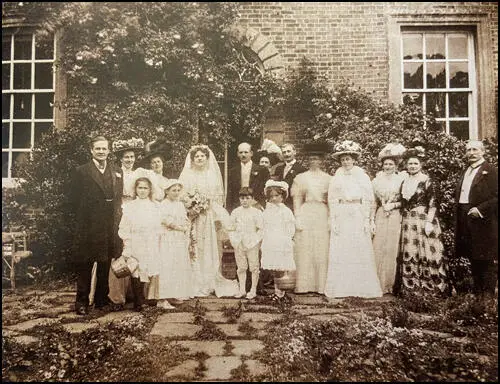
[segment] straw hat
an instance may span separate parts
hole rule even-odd
[[[398,143],[389,143],[380,151],[378,155],[378,159],[382,162],[386,159],[388,158],[392,159],[396,162],[399,162],[401,159],[406,150],[406,148],[402,145]]]
[[[112,150],[118,157],[122,156],[124,152],[129,151],[133,151],[136,155],[144,151],[144,143],[143,139],[139,138],[133,138],[125,140],[117,140],[112,143]]]
[[[149,164],[152,158],[156,156],[161,156],[165,160],[171,159],[172,153],[172,145],[163,138],[160,138],[156,140],[148,143],[145,147],[145,152],[144,156],[141,161],[144,167],[149,168]]]
[[[288,192],[289,184],[284,181],[277,181],[270,179],[266,181],[264,190],[264,194],[267,194],[267,190],[271,187],[276,187],[284,191],[285,193],[285,200],[288,196]]]
[[[357,143],[351,140],[345,140],[341,142],[336,144],[335,143],[333,157],[338,159],[340,156],[345,155],[351,155],[357,158],[361,155],[361,150],[362,152],[361,146]]]
[[[164,190],[168,190],[169,189],[173,186],[176,185],[180,185],[182,188],[183,186],[182,182],[177,179],[168,179],[168,180],[164,185]]]

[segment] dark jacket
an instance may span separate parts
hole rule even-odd
[[[266,199],[264,193],[264,188],[266,181],[270,179],[270,174],[267,168],[254,163],[252,163],[249,185],[253,190],[254,194],[254,199],[263,207],[265,207]],[[226,209],[230,212],[240,205],[239,200],[239,191],[241,188],[241,165],[239,162],[237,165],[229,170],[228,177],[228,187],[226,203]]]
[[[293,211],[293,200],[290,193],[294,178],[299,174],[308,170],[303,166],[297,161],[296,161],[290,170],[283,179],[283,174],[286,164],[282,164],[275,168],[275,172],[272,179],[279,181],[286,181],[289,187],[287,199],[284,201],[285,205]]]
[[[485,161],[479,168],[472,182],[469,195],[469,203],[471,207],[476,207],[484,217],[482,218],[475,218],[471,216],[467,217],[467,223],[462,223],[455,225],[455,240],[460,236],[459,228],[467,225],[470,231],[471,239],[471,247],[473,250],[474,255],[462,255],[460,247],[455,248],[457,256],[471,257],[478,260],[487,260],[498,259],[498,237],[497,233],[498,227],[498,173],[497,169]],[[462,183],[467,169],[461,176],[456,188],[455,197],[456,207],[458,207]],[[458,214],[454,216],[458,221]]]
[[[118,228],[121,217],[121,207],[123,187],[123,177],[122,170],[108,161],[104,176],[108,178],[111,186],[111,190],[112,202],[106,202],[106,198],[102,176],[93,161],[75,168],[72,177],[72,181],[70,201],[75,212],[76,222],[73,257],[75,262],[103,262],[119,256],[121,252],[121,241],[118,236]]]

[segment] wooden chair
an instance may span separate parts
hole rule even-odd
[[[3,265],[2,272],[2,280],[10,281],[11,289],[15,289],[15,264],[20,262],[21,259],[32,256],[32,252],[28,250],[28,234],[23,230],[22,232],[2,232],[2,261]]]

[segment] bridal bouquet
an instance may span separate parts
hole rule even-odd
[[[197,243],[196,238],[196,228],[195,223],[199,216],[207,211],[209,207],[209,199],[205,196],[201,194],[197,191],[193,193],[189,193],[184,197],[183,202],[185,206],[187,211],[187,215],[189,219],[191,224],[189,234],[189,251],[190,257],[192,261],[196,260],[196,248]]]

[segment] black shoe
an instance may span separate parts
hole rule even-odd
[[[141,312],[143,309],[144,305],[142,304],[134,304],[134,308],[133,306],[134,311],[139,312]]]
[[[115,312],[121,311],[124,310],[124,304],[117,304],[113,303],[108,307],[110,307],[110,311]]]
[[[89,312],[88,307],[89,306],[81,305],[77,305],[75,311],[77,314],[82,315],[88,315]]]

